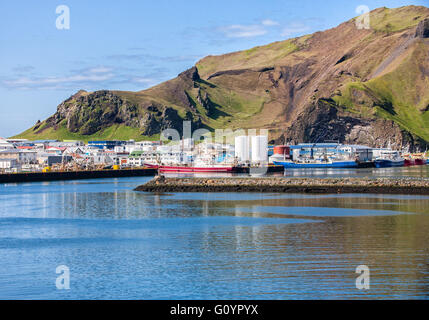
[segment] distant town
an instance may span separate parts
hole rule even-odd
[[[197,168],[203,172],[228,172],[237,167],[255,167],[269,164],[291,168],[348,168],[371,167],[389,167],[427,164],[427,153],[413,154],[408,154],[386,148],[373,148],[357,145],[345,145],[337,143],[327,143],[269,146],[267,136],[241,136],[235,138],[235,144],[205,143],[196,143],[191,139],[185,139],[175,144],[164,144],[160,141],[90,141],[86,144],[80,141],[68,141],[46,140],[31,141],[24,139],[0,139],[0,173],[7,173],[67,171],[96,170],[117,170],[150,167],[172,172],[181,172],[180,168],[184,169]]]

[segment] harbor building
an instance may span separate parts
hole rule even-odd
[[[95,147],[99,149],[113,149],[117,146],[121,146],[125,144],[127,142],[123,141],[113,141],[108,140],[104,141],[90,141],[88,142],[88,146],[93,147]]]
[[[22,164],[27,163],[36,163],[37,161],[37,152],[35,151],[27,150],[9,149],[11,150],[6,150],[0,151],[0,159],[15,159],[18,163]]]

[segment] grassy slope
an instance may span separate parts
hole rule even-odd
[[[236,52],[219,56],[209,56],[199,61],[196,65],[202,78],[206,78],[210,75],[216,72],[226,70],[233,70],[255,68],[262,68],[276,65],[290,54],[297,51],[304,46],[307,39],[312,36],[308,35],[307,36],[276,42],[263,46],[259,46],[248,50]]]
[[[197,90],[188,91],[189,96],[191,96],[197,107],[197,111],[204,116],[205,122],[208,126],[214,129],[229,127],[242,127],[246,125],[250,118],[261,111],[264,103],[264,98],[257,95],[253,95],[230,90],[220,87],[213,88],[208,85],[201,84],[202,91],[207,93],[212,101],[218,106],[213,114],[209,114],[197,100]]]
[[[137,141],[150,140],[159,140],[159,135],[148,137],[142,136],[139,129],[125,126],[121,125],[116,125],[112,126],[100,131],[95,134],[91,135],[84,135],[73,133],[67,130],[65,122],[61,122],[57,131],[50,127],[46,130],[39,134],[35,134],[32,127],[14,138],[20,138],[32,140],[50,139],[65,140],[78,140],[86,142],[93,140],[126,140],[133,139]]]
[[[429,105],[429,91],[424,88],[429,88],[429,78],[421,73],[421,66],[427,63],[429,57],[428,46],[420,40],[409,54],[393,71],[366,82],[351,82],[346,84],[342,90],[342,95],[333,97],[338,105],[352,113],[359,114],[369,118],[378,117],[393,120],[403,128],[415,134],[429,142],[429,112],[422,112],[423,109]],[[381,8],[376,10],[371,16],[371,28],[377,33],[388,35],[404,30],[415,27],[421,19],[428,16],[427,7],[408,6],[396,9]],[[386,111],[386,109],[379,106],[372,107],[371,105],[358,103],[353,96],[356,91],[364,92],[375,97],[384,103],[392,106],[392,112]],[[370,34],[369,39],[375,36]]]
[[[380,8],[376,10],[371,14],[370,19],[371,28],[376,31],[388,33],[401,31],[410,28],[417,26],[422,17],[427,16],[427,8],[420,6],[406,6],[400,8],[394,9],[384,8]]]
[[[356,82],[348,83],[342,91],[342,95],[333,97],[338,105],[342,106],[347,110],[353,113],[358,113],[370,117],[377,116],[393,120],[405,129],[413,133],[429,142],[429,112],[422,112],[429,104],[429,85],[429,77],[422,75],[420,68],[422,63],[429,58],[428,46],[421,42],[416,44],[415,50],[393,71],[384,75],[366,82]],[[376,97],[385,104],[391,105],[392,111],[390,112],[379,106],[372,107],[364,104],[359,104],[354,97],[355,91],[360,91]]]

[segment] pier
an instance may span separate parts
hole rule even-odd
[[[157,169],[147,168],[140,169],[118,170],[98,170],[76,171],[54,172],[45,172],[23,173],[0,174],[0,183],[9,183],[32,182],[57,181],[68,180],[96,179],[105,178],[135,177],[154,176],[157,174]]]
[[[158,176],[147,183],[136,188],[135,191],[162,193],[165,192],[248,192],[281,193],[337,194],[338,193],[393,194],[429,195],[429,179],[391,178],[379,178],[375,179],[365,178],[335,178],[325,179],[303,178],[279,178],[275,177],[253,178],[169,178],[162,176]]]

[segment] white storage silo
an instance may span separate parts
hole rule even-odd
[[[249,141],[249,137],[247,136],[237,136],[239,137],[235,137],[235,156],[238,160],[242,162],[249,161],[250,159]]]
[[[251,146],[252,162],[267,162],[268,160],[268,137],[266,136],[252,136],[251,139]]]

